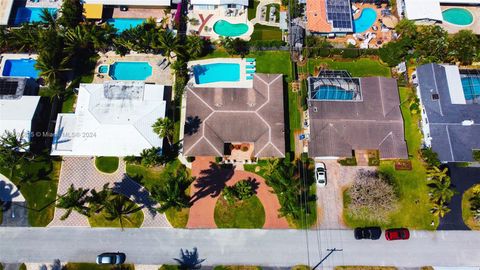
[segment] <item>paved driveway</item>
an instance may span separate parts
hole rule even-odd
[[[0,199],[5,202],[3,211],[2,216],[3,220],[0,226],[29,226],[28,219],[28,213],[26,205],[25,199],[18,189],[14,183],[9,180],[6,176],[0,174]]]
[[[374,170],[376,167],[356,166],[342,166],[335,160],[315,160],[317,161],[325,163],[327,171],[327,185],[324,187],[317,187],[317,202],[321,213],[319,217],[318,227],[322,229],[342,229],[347,228],[343,221],[343,191],[353,183],[357,171],[361,169],[370,170]]]
[[[437,229],[440,230],[470,230],[463,221],[462,214],[462,201],[463,193],[475,184],[480,183],[480,167],[456,167],[454,164],[448,165],[450,177],[451,175],[452,184],[457,192],[452,199],[449,205],[451,211],[445,215],[445,217],[440,220],[440,223]]]
[[[171,227],[165,215],[157,212],[152,208],[157,206],[155,202],[150,199],[148,191],[137,183],[129,178],[126,174],[125,167],[125,163],[121,160],[117,171],[111,174],[100,173],[95,166],[93,157],[64,157],[61,169],[58,190],[58,194],[65,194],[72,183],[77,188],[81,187],[91,189],[101,190],[105,183],[109,183],[115,191],[128,197],[133,201],[140,205],[144,206],[142,210],[144,214],[144,221],[141,227]],[[60,220],[60,217],[65,213],[64,209],[56,208],[53,220],[48,226],[66,226],[89,227],[88,219],[74,211],[71,214],[66,220]]]

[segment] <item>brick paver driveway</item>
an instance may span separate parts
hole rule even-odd
[[[189,218],[187,228],[217,228],[214,219],[214,210],[216,202],[223,188],[227,185],[232,185],[241,180],[246,179],[253,179],[258,183],[257,196],[262,203],[265,210],[265,223],[263,228],[289,228],[286,219],[278,217],[278,210],[280,206],[276,195],[269,191],[272,189],[267,186],[263,178],[251,172],[225,169],[223,169],[216,165],[214,158],[206,157],[196,157],[192,167],[192,174],[196,179],[192,186],[191,191],[192,200],[193,204],[190,210]]]
[[[112,188],[117,192],[126,196],[138,204],[143,206],[144,220],[142,227],[171,227],[165,215],[155,211],[156,203],[150,199],[148,191],[137,183],[126,176],[125,163],[120,159],[118,170],[111,174],[100,173],[95,166],[93,157],[64,157],[61,169],[58,190],[58,194],[65,194],[72,183],[77,188],[84,188],[101,190],[105,183],[109,183]],[[66,220],[60,220],[60,217],[65,213],[64,209],[56,208],[54,218],[48,226],[70,226],[89,227],[88,219],[74,211],[71,214]]]
[[[321,210],[321,214],[319,217],[318,227],[322,229],[343,229],[347,228],[343,221],[343,191],[353,183],[357,171],[361,169],[370,170],[374,170],[376,167],[358,166],[342,166],[335,160],[316,160],[316,162],[321,162],[325,163],[327,171],[327,185],[324,187],[317,187],[318,206]]]

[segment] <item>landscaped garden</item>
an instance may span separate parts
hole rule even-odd
[[[95,157],[95,165],[97,169],[101,172],[106,173],[113,173],[118,169],[119,163],[119,158],[117,157]]]
[[[470,229],[475,230],[480,230],[480,183],[468,189],[463,195],[462,200],[462,217],[464,222]]]
[[[387,77],[391,77],[390,68],[376,60],[370,58],[346,59],[317,58],[319,59],[308,59],[308,72],[313,75],[316,68],[319,68],[320,65],[325,65],[327,69],[338,70],[347,70],[354,77],[380,76]]]
[[[395,210],[389,213],[386,221],[371,220],[367,220],[360,218],[353,218],[348,209],[350,199],[346,191],[344,194],[344,219],[347,225],[352,228],[376,225],[383,227],[406,227],[414,229],[434,230],[438,224],[438,217],[433,215],[431,211],[433,206],[429,197],[429,189],[427,179],[427,171],[424,163],[420,155],[421,138],[421,134],[417,124],[421,115],[411,113],[409,100],[414,96],[413,90],[409,88],[400,88],[400,92],[401,108],[404,120],[405,130],[405,134],[412,170],[395,170],[395,161],[381,161],[378,171],[388,177],[397,197],[396,206]],[[431,226],[432,220],[435,225]]]

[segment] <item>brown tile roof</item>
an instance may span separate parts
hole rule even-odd
[[[326,33],[332,31],[332,27],[327,20],[326,4],[325,0],[307,0],[306,3],[307,28],[310,31],[315,32]]]
[[[235,142],[243,142],[254,143],[254,157],[283,157],[285,153],[285,147],[283,89],[282,74],[254,74],[253,88],[215,88],[187,87],[186,96],[187,101],[186,112],[186,125],[183,146],[185,156],[224,156],[224,143]]]
[[[390,78],[374,77],[360,78],[363,101],[356,102],[344,101],[330,101],[310,100],[309,114],[311,128],[310,132],[309,153],[311,157],[329,156],[348,157],[352,155],[352,150],[357,149],[361,150],[374,149],[379,149],[381,158],[408,158],[404,133],[403,120],[400,109],[398,90],[396,80]]]

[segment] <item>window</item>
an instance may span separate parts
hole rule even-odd
[[[438,100],[439,98],[439,94],[435,93],[436,94],[432,94],[432,100]]]

